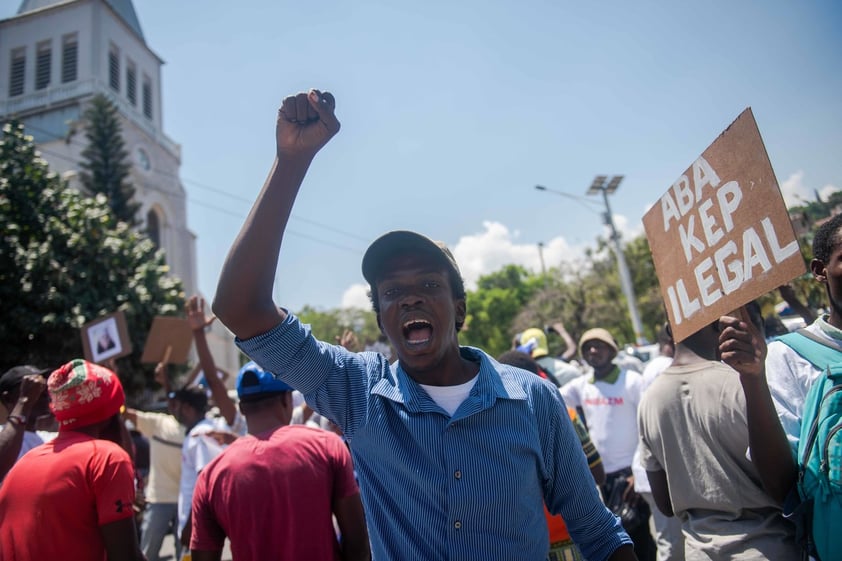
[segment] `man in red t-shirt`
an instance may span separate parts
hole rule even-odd
[[[54,440],[33,449],[21,458],[10,471],[0,488],[0,556],[3,561],[38,561],[60,559],[64,561],[132,561],[144,559],[139,549],[132,506],[134,499],[134,472],[130,455],[117,443],[124,442],[125,428],[121,425],[120,412],[125,400],[122,387],[116,374],[103,367],[78,359],[64,365],[49,376],[47,386],[51,399],[50,406],[59,424],[59,434]]]
[[[230,540],[233,557],[239,561],[262,560],[266,559],[296,561],[369,560],[370,556],[364,513],[349,451],[339,437],[331,432],[299,425],[289,425],[293,408],[290,387],[251,361],[240,370],[237,383],[241,411],[247,420],[249,435],[238,439],[201,471],[193,496],[191,549],[194,561],[219,561],[226,536]],[[341,535],[338,540],[333,523],[334,515]]]

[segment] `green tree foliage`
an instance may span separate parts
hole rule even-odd
[[[804,227],[808,228],[817,221],[830,215],[833,209],[842,203],[842,191],[835,191],[826,197],[826,200],[822,201],[816,193],[816,201],[804,201],[803,205],[793,207],[789,209],[790,215],[793,221],[800,221]]]
[[[180,311],[184,297],[180,280],[168,275],[162,252],[156,250],[150,240],[116,219],[102,193],[92,198],[67,187],[37,154],[31,137],[25,136],[22,125],[7,122],[3,128],[0,144],[0,255],[0,346],[0,372],[17,364],[30,363],[46,367],[54,367],[83,354],[80,329],[86,323],[115,310],[124,310],[134,351],[132,355],[118,361],[121,377],[128,393],[153,384],[150,367],[141,367],[139,360],[152,319],[157,315],[174,315]]]
[[[509,265],[499,271],[482,277],[478,281],[477,290],[468,292],[467,297],[468,316],[460,338],[463,344],[479,346],[495,357],[510,348],[513,334],[512,327],[514,319],[531,298],[543,285],[543,279],[539,276],[532,275],[521,266]]]
[[[323,341],[332,343],[336,342],[336,337],[340,336],[347,330],[353,331],[362,349],[365,345],[375,342],[381,335],[373,310],[364,310],[356,308],[336,309],[321,311],[306,305],[297,315],[302,323],[309,324],[315,337]]]
[[[129,183],[130,164],[122,135],[122,129],[116,107],[104,95],[100,94],[93,98],[83,115],[85,123],[85,136],[89,144],[82,153],[80,181],[91,195],[103,194],[117,219],[132,225],[136,224],[136,214],[140,206],[134,199],[135,188]]]

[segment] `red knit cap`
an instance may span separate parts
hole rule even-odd
[[[117,375],[105,367],[80,359],[76,359],[51,372],[47,384],[51,400],[50,407],[59,423],[59,430],[71,430],[87,426],[107,419],[120,411],[125,402],[124,391]]]

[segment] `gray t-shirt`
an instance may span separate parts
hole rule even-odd
[[[798,551],[794,543],[794,527],[782,517],[780,507],[764,491],[757,471],[746,455],[748,436],[744,396],[737,372],[722,363],[712,361],[688,366],[670,366],[656,379],[644,394],[638,413],[641,463],[647,471],[665,471],[674,512],[682,521],[687,561],[798,559]]]

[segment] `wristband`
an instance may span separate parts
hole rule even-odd
[[[21,426],[25,426],[27,420],[26,416],[23,415],[9,414],[6,421],[14,425]]]

